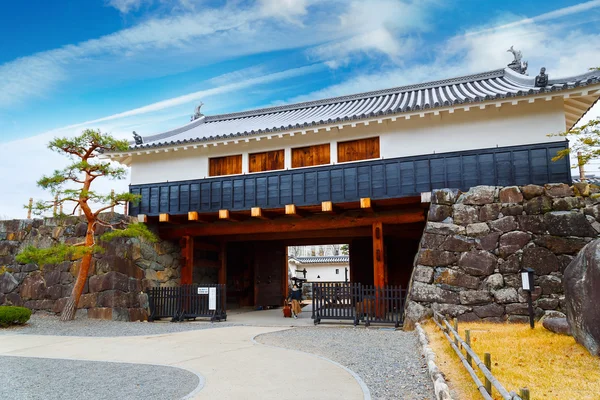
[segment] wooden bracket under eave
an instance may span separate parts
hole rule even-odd
[[[261,219],[269,219],[267,215],[266,215],[261,207],[252,207],[251,210],[251,217]]]
[[[287,204],[289,205],[285,205],[285,214],[288,216],[298,217],[302,217],[303,216],[297,209],[296,205],[294,204]]]
[[[148,216],[145,214],[138,214],[137,217],[138,222],[141,223],[147,223],[148,221]]]
[[[224,220],[228,221],[237,222],[237,219],[231,217],[230,212],[229,210],[223,209],[221,210],[219,210],[219,220]]]
[[[324,213],[328,213],[332,214],[336,213],[337,210],[336,209],[332,202],[333,201],[323,201],[321,204],[321,211]]]
[[[372,205],[371,198],[361,198],[360,201],[360,208],[365,211],[372,212],[374,211]]]
[[[163,213],[159,214],[159,222],[163,222],[166,223],[170,222],[170,215],[167,213]]]

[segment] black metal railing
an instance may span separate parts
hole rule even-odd
[[[392,286],[376,287],[372,285],[363,285],[359,283],[343,282],[321,282],[312,284],[312,317],[315,324],[319,324],[322,320],[351,320],[357,326],[361,320],[368,326],[372,323],[393,324],[396,328],[403,324],[404,318],[404,307],[407,291],[399,286]]]
[[[163,318],[171,318],[172,322],[181,321],[185,319],[208,318],[212,321],[225,321],[227,317],[226,310],[226,289],[224,284],[193,284],[170,288],[166,287],[151,288],[147,290],[149,302],[150,314],[148,320],[152,321]]]

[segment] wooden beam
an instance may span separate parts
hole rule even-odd
[[[216,244],[199,241],[196,241],[195,245],[195,249],[207,251],[219,252],[220,250],[220,246],[216,245]]]
[[[170,215],[167,213],[161,213],[159,216],[159,222],[163,222],[166,223],[170,222]]]
[[[269,219],[263,211],[263,209],[259,207],[252,207],[251,210],[251,217],[261,219]]]
[[[218,283],[221,284],[227,284],[227,245],[225,242],[221,242],[220,246],[220,250],[219,257],[220,267],[218,273]]]
[[[261,220],[253,219],[233,224],[229,223],[209,224],[193,224],[174,226],[165,226],[161,228],[160,235],[165,239],[173,239],[188,235],[193,236],[212,236],[291,232],[310,231],[328,229],[337,229],[352,228],[362,226],[370,226],[377,221],[386,224],[403,224],[423,222],[425,218],[425,211],[421,208],[407,208],[402,210],[375,212],[366,214],[359,212],[350,212],[334,215],[315,215],[307,218],[292,220],[285,218],[281,218],[269,220]]]
[[[360,208],[366,211],[373,211],[371,200],[370,198],[361,198],[360,201]]]
[[[289,216],[299,217],[303,217],[302,216],[297,209],[295,204],[289,204],[285,206],[285,214]]]
[[[185,236],[180,240],[180,244],[182,249],[182,255],[181,282],[182,285],[187,284],[192,284],[193,282],[194,246],[194,238],[190,236]]]
[[[372,226],[373,254],[374,280],[374,286],[381,287],[385,285],[385,259],[384,248],[383,225],[381,222],[375,222]]]

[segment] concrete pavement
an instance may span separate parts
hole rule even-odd
[[[362,399],[366,397],[363,388],[351,373],[340,366],[321,358],[305,353],[256,344],[252,339],[257,335],[282,330],[281,327],[236,326],[151,336],[117,337],[79,337],[24,335],[5,335],[0,342],[0,355],[72,359],[166,365],[188,369],[204,378],[204,387],[189,398],[197,399],[345,399]]]

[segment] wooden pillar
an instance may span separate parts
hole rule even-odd
[[[360,283],[362,282],[357,282],[355,277],[356,273],[356,268],[355,257],[353,256],[354,240],[353,240],[348,243],[349,247],[349,271],[350,269],[349,276],[349,281],[355,283]]]
[[[194,238],[190,236],[185,236],[181,238],[182,258],[181,281],[181,285],[192,284],[193,282],[193,276],[194,254]]]
[[[218,284],[227,284],[227,242],[220,242],[220,248],[219,257],[220,265],[218,275]]]
[[[377,222],[372,225],[373,253],[374,283],[375,287],[381,287],[385,285],[385,254],[384,250],[383,229],[383,225],[381,222]]]

